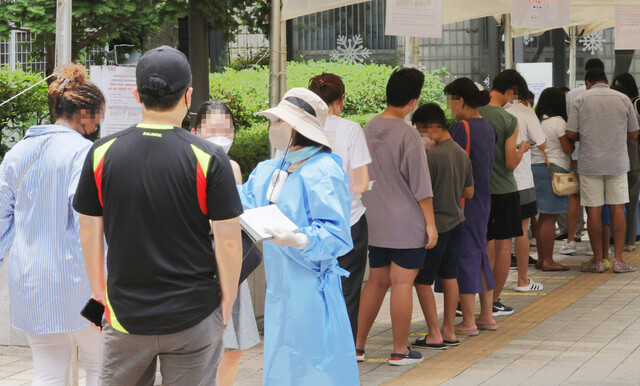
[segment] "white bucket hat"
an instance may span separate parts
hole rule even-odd
[[[308,89],[302,88],[294,88],[286,92],[282,100],[276,107],[257,113],[266,117],[273,121],[279,118],[291,125],[293,129],[305,137],[329,148],[332,147],[324,131],[324,127],[328,112],[328,107],[324,101],[317,95]]]

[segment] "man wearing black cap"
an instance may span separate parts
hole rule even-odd
[[[236,296],[242,257],[238,216],[243,212],[231,167],[223,149],[192,134],[180,127],[191,102],[191,72],[186,56],[172,48],[164,46],[145,52],[137,67],[135,96],[142,103],[143,119],[140,124],[97,141],[91,149],[84,164],[73,205],[80,214],[81,237],[85,262],[92,289],[92,297],[105,305],[100,383],[104,385],[152,384],[156,369],[156,359],[160,359],[163,382],[171,384],[215,384],[217,368],[223,352],[222,335]],[[108,246],[107,266],[108,274],[105,280],[103,230]],[[210,235],[211,229],[215,239],[215,260]]]

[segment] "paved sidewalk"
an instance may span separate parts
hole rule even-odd
[[[565,272],[539,272],[530,265],[529,274],[535,281],[544,283],[544,290],[537,293],[513,293],[516,276],[515,270],[511,270],[501,301],[517,309],[514,315],[497,318],[499,327],[497,332],[483,332],[477,337],[460,337],[462,345],[443,351],[422,350],[426,361],[419,365],[399,367],[388,365],[387,360],[392,350],[388,295],[367,342],[367,362],[359,364],[362,385],[398,384],[493,385],[514,385],[597,384],[640,385],[640,273],[622,274],[584,274],[579,271],[579,263],[584,260],[589,241],[578,243],[578,252],[573,256],[555,255],[556,259],[570,266],[572,270]],[[0,385],[29,385],[32,373],[32,364],[28,348],[0,348]],[[262,380],[262,344],[244,352],[237,379],[236,385],[260,385]],[[415,296],[410,340],[426,334],[426,325]],[[640,260],[640,252],[624,253],[627,259]],[[84,384],[82,369],[80,384]],[[534,248],[531,256],[536,257]],[[440,311],[441,297],[438,301]]]

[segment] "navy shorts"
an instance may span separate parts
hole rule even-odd
[[[421,269],[424,263],[427,249],[424,248],[408,249],[398,249],[369,246],[369,262],[370,268],[380,268],[388,266],[393,262],[400,267],[407,269]]]
[[[432,249],[427,251],[427,255],[423,267],[419,272],[415,280],[415,284],[432,285],[437,278],[442,279],[457,279],[458,273],[459,258],[461,247],[461,240],[463,232],[463,222],[452,229],[448,231],[438,234],[438,240],[436,246]]]

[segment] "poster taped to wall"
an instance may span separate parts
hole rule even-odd
[[[516,63],[516,69],[525,79],[529,89],[535,96],[535,102],[536,104],[543,90],[553,86],[553,63]]]
[[[513,4],[511,21],[513,26],[544,29],[564,27],[570,24],[570,7],[569,0],[514,0]]]
[[[104,95],[106,100],[106,109],[105,118],[100,127],[100,136],[104,137],[128,128],[142,121],[142,106],[135,98],[133,94],[133,90],[136,86],[135,67],[129,66],[91,66],[90,71],[91,81],[98,86]]]
[[[386,14],[385,35],[420,37],[433,38],[442,38],[442,0],[386,0]]]

